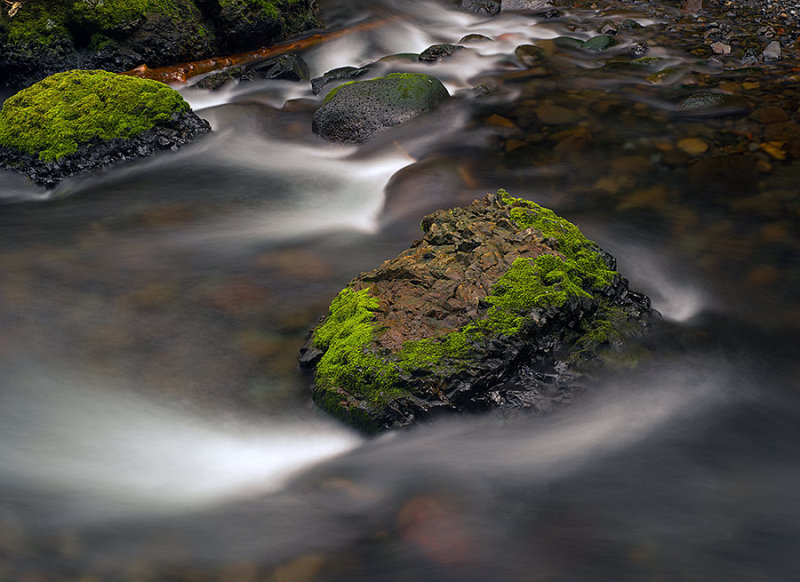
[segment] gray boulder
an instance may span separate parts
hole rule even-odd
[[[449,93],[439,80],[429,75],[417,73],[393,73],[386,76],[364,81],[354,81],[335,88],[328,93],[322,106],[315,112],[312,123],[312,131],[327,140],[343,143],[363,143],[378,133],[407,121],[433,109],[449,97]]]

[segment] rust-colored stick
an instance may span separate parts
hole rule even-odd
[[[397,20],[399,16],[395,16],[376,21],[361,23],[349,28],[322,34],[315,34],[305,38],[281,43],[269,47],[265,47],[249,52],[229,56],[217,57],[164,67],[150,68],[144,64],[122,74],[140,77],[159,81],[169,84],[184,84],[192,77],[235,65],[240,65],[255,62],[293,51],[304,49],[344,36],[353,32],[367,30],[384,26]]]

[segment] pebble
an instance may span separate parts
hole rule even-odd
[[[716,54],[727,55],[731,53],[731,45],[718,41],[711,44],[712,51]]]
[[[767,46],[763,52],[763,58],[766,60],[777,60],[781,58],[781,44],[777,41],[771,41]]]
[[[699,138],[694,137],[692,138],[684,138],[677,143],[678,148],[691,155],[699,155],[706,152],[709,147],[705,141]]]

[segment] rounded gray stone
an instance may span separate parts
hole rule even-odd
[[[379,132],[405,122],[433,109],[449,97],[449,93],[439,80],[429,75],[418,73],[394,73],[384,77],[363,81],[355,81],[339,86],[328,93],[322,106],[315,112],[312,123],[312,131],[327,140],[343,143],[363,143]]]

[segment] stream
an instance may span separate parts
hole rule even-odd
[[[7,171],[0,178],[0,582],[76,581],[365,581],[795,580],[800,562],[800,407],[798,343],[800,280],[800,160],[775,153],[774,122],[747,111],[684,112],[678,104],[693,92],[722,90],[744,96],[752,111],[770,106],[800,117],[797,90],[779,63],[752,69],[709,66],[682,49],[679,33],[651,14],[562,8],[560,18],[508,11],[493,18],[466,13],[450,2],[321,0],[321,14],[329,29],[353,31],[301,52],[315,77],[335,67],[375,64],[370,77],[396,71],[423,71],[441,79],[453,98],[438,109],[360,145],[329,144],[311,133],[311,117],[333,83],[316,96],[307,82],[245,81],[214,92],[177,86],[194,110],[212,124],[213,133],[182,151],[67,180],[48,192]],[[368,439],[314,408],[308,382],[297,369],[298,351],[336,293],[354,276],[401,252],[418,236],[421,217],[436,209],[464,205],[499,187],[553,209],[614,255],[631,288],[648,294],[664,320],[654,331],[656,349],[634,367],[619,365],[568,406],[549,416],[457,416]],[[489,36],[434,64],[420,63],[404,55],[471,34]],[[590,39],[608,19],[618,24],[617,45],[600,53],[568,47],[560,38]],[[514,48],[530,43],[544,48],[545,66],[524,66]],[[653,60],[638,68],[625,55],[642,42]]]

